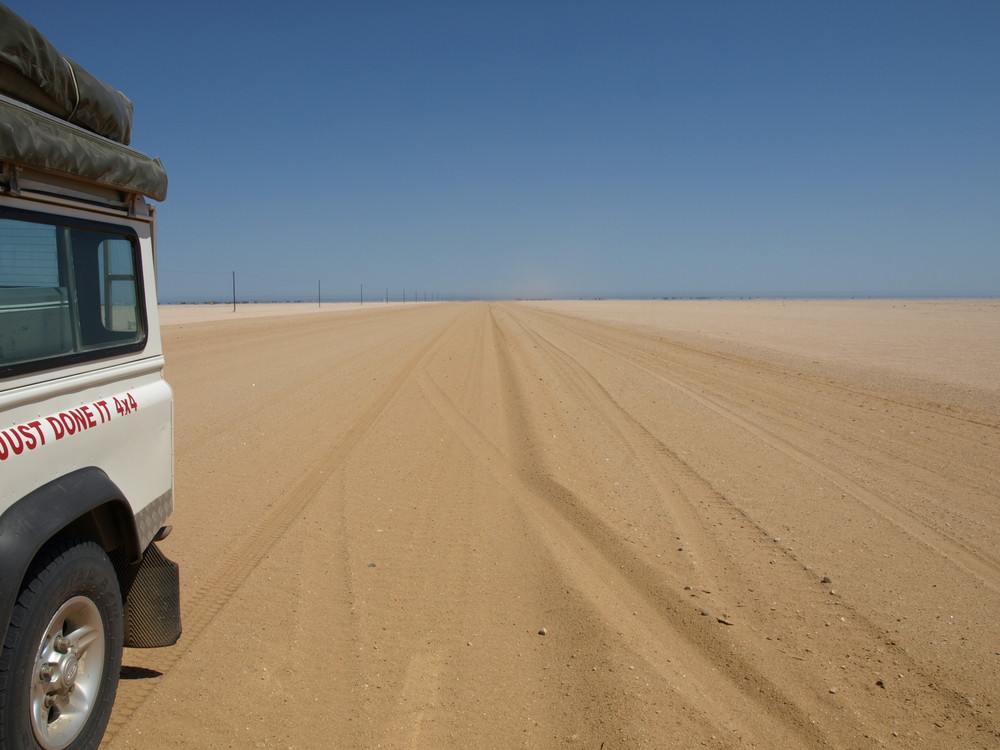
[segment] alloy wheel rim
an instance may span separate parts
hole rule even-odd
[[[77,596],[65,602],[52,617],[42,636],[36,653],[30,693],[30,718],[36,740],[44,750],[61,750],[71,744],[84,728],[97,700],[104,669],[105,643],[104,623],[97,605],[89,597]]]

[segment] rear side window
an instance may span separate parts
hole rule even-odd
[[[137,238],[125,228],[89,222],[62,223],[45,215],[6,211],[0,214],[0,377],[143,349],[146,340],[145,319]]]

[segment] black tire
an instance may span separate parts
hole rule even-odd
[[[45,546],[29,569],[11,618],[5,643],[0,654],[0,750],[92,750],[99,746],[109,720],[117,688],[122,654],[123,613],[119,585],[113,566],[104,550],[92,542],[66,539]]]

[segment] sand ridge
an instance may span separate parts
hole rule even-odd
[[[166,326],[167,375],[176,392],[177,509],[165,551],[183,565],[185,636],[173,649],[127,652],[132,679],[124,680],[105,746],[211,747],[476,748],[543,747],[991,747],[1000,740],[996,711],[999,585],[1000,419],[996,413],[841,376],[838,354],[792,351],[789,343],[756,340],[707,308],[693,333],[603,307],[604,323],[584,310],[513,303],[448,303]],[[970,386],[924,372],[919,378],[948,390]],[[816,359],[812,369],[782,364],[781,358]]]

